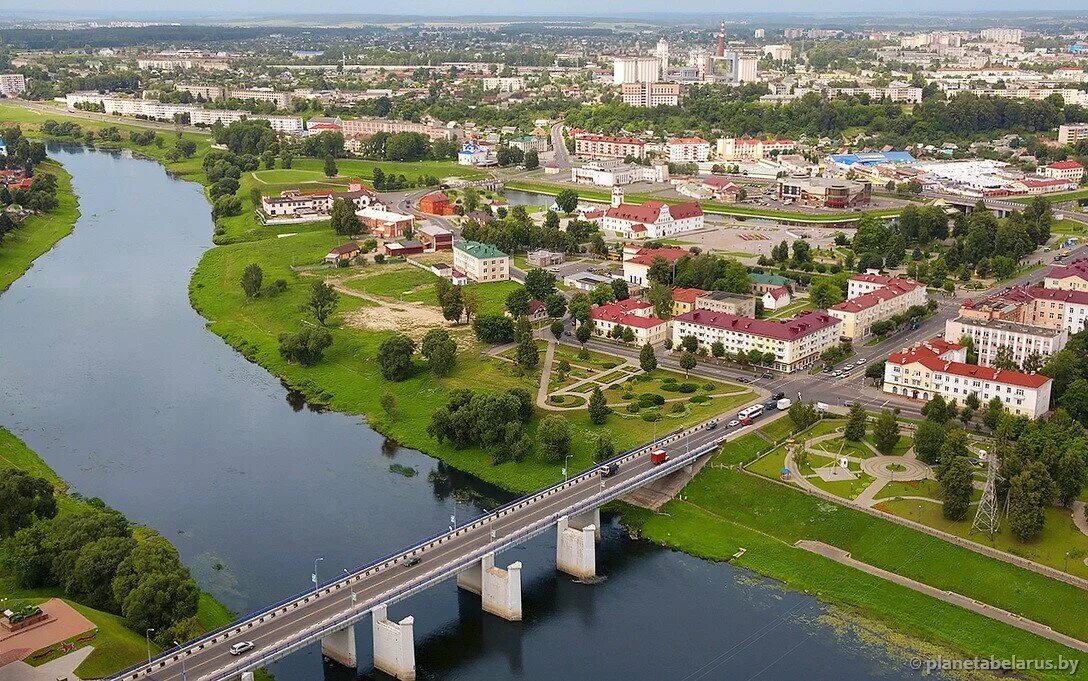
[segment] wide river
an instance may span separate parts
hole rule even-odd
[[[175,543],[201,585],[239,613],[306,589],[316,557],[321,580],[445,528],[452,513],[463,519],[507,498],[505,494],[448,469],[426,455],[388,443],[359,417],[310,411],[262,368],[250,363],[205,328],[205,322],[190,306],[186,291],[193,268],[212,245],[209,207],[198,184],[171,179],[158,164],[111,153],[54,147],[49,152],[72,172],[82,214],[75,230],[0,297],[0,422],[21,437],[81,494],[100,497],[138,523],[155,528]],[[451,581],[393,607],[390,616],[415,615],[418,671],[423,679],[797,679],[912,678],[908,663],[821,619],[827,608],[814,599],[725,564],[713,564],[629,538],[615,521],[607,527],[597,560],[604,582],[586,586],[554,571],[554,541],[544,536],[498,558],[500,563],[523,561],[525,621],[514,624],[481,613],[477,597],[460,594]],[[279,681],[353,678],[353,673],[323,662],[316,646],[274,666]],[[371,676],[369,626],[357,627],[362,676]],[[420,470],[412,479],[388,471],[392,461]]]

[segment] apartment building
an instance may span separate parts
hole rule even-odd
[[[453,249],[453,268],[455,273],[462,273],[471,281],[480,282],[503,281],[510,280],[510,257],[490,244],[485,244],[473,241],[455,242]]]
[[[208,101],[223,99],[226,91],[225,86],[213,85],[189,84],[176,84],[175,87],[178,92],[186,92],[195,97]]]
[[[356,211],[355,215],[361,224],[368,228],[371,234],[386,240],[402,239],[414,225],[414,218],[410,215],[393,212],[380,207],[367,207]]]
[[[645,143],[638,138],[591,135],[581,134],[575,138],[575,154],[582,157],[595,158],[614,158],[623,159],[629,156],[638,159],[645,159]]]
[[[341,128],[345,138],[368,137],[378,133],[396,134],[410,132],[423,134],[433,141],[438,140],[450,140],[456,138],[456,130],[448,127],[426,123],[376,118],[343,119]]]
[[[887,281],[882,285],[870,290],[871,279],[861,281],[858,286],[848,286],[848,296],[847,300],[830,307],[827,313],[841,320],[841,332],[843,338],[854,340],[865,338],[872,334],[872,327],[875,323],[886,320],[915,306],[925,305],[927,301],[925,285],[912,280],[884,277]],[[874,275],[858,275],[864,277],[874,278]],[[854,295],[850,295],[850,291],[854,291]]]
[[[650,303],[630,298],[595,307],[590,312],[590,316],[593,321],[593,332],[596,337],[609,338],[617,326],[632,330],[635,337],[634,343],[639,345],[663,343],[668,336],[668,322],[652,315],[653,307]]]
[[[671,290],[672,294],[672,303],[671,316],[677,316],[698,308],[697,299],[708,292],[702,289],[673,286]]]
[[[523,91],[526,87],[526,83],[524,77],[485,77],[480,80],[485,91],[497,91],[503,93],[510,93]]]
[[[677,83],[655,82],[624,83],[621,87],[621,97],[627,105],[635,107],[678,106],[682,87]]]
[[[614,85],[622,85],[628,83],[652,83],[660,81],[661,71],[661,61],[655,57],[618,57],[614,59],[613,80]]]
[[[1039,174],[1047,178],[1072,181],[1077,184],[1081,182],[1084,176],[1084,166],[1080,163],[1074,160],[1066,160],[1052,163],[1039,168]]]
[[[1016,363],[1022,365],[1025,360],[1033,355],[1047,357],[1061,350],[1068,340],[1068,333],[1065,329],[1041,327],[1003,319],[974,318],[961,316],[946,322],[944,339],[950,342],[958,342],[965,337],[970,337],[978,354],[978,364],[984,366],[991,366],[999,350],[1006,348]]]
[[[1023,29],[1015,28],[985,28],[980,31],[980,37],[983,41],[999,43],[1021,43],[1023,39],[1024,33]]]
[[[26,80],[24,74],[14,73],[7,73],[5,74],[0,74],[0,96],[7,97],[16,97],[26,91]]]
[[[688,137],[686,138],[671,138],[665,143],[666,155],[670,163],[695,163],[708,161],[710,153],[710,143],[699,137]]]
[[[963,346],[937,338],[891,354],[885,364],[883,392],[911,399],[927,401],[938,395],[961,406],[973,392],[983,404],[997,397],[1011,414],[1037,419],[1049,410],[1052,380],[1043,375],[996,369],[966,363],[966,351]]]
[[[587,162],[582,167],[571,167],[571,181],[577,183],[608,187],[622,186],[638,182],[663,183],[669,180],[668,164],[656,163],[647,166],[638,164],[627,164],[618,159],[605,159]]]
[[[674,345],[679,345],[685,336],[695,336],[700,346],[710,350],[714,342],[721,342],[727,353],[735,355],[739,352],[747,353],[753,350],[774,355],[774,361],[761,363],[778,371],[791,372],[805,369],[818,361],[821,352],[838,344],[840,320],[823,312],[809,312],[786,321],[758,320],[750,317],[700,310],[695,310],[673,318],[672,338]]]
[[[711,291],[700,294],[695,300],[693,309],[737,315],[743,317],[756,317],[756,311],[755,298],[751,296],[722,291]]]
[[[1088,258],[1081,258],[1060,266],[1052,267],[1044,277],[1044,287],[1048,289],[1055,289],[1073,291],[1088,291]]]
[[[751,161],[758,161],[770,156],[790,151],[796,148],[796,141],[785,139],[765,140],[745,138],[719,138],[716,143],[716,157],[722,160]]]
[[[251,100],[267,102],[274,104],[277,108],[286,110],[291,108],[293,95],[288,92],[281,92],[275,91],[270,88],[262,88],[240,89],[229,88],[226,92],[226,96],[232,99],[245,100]]]
[[[1060,125],[1058,131],[1058,140],[1059,144],[1069,145],[1077,143],[1084,140],[1088,140],[1088,123],[1072,123]]]
[[[304,191],[296,190],[285,190],[278,196],[262,196],[261,207],[265,217],[275,219],[309,218],[315,220],[325,219],[331,211],[334,201],[341,198],[351,201],[358,210],[369,208],[379,208],[383,206],[376,194],[358,182],[349,183],[349,190],[345,192],[337,192],[330,190]]]
[[[678,247],[644,248],[629,244],[624,247],[623,258],[623,276],[625,281],[636,286],[648,287],[650,283],[648,272],[655,259],[660,258],[673,265],[683,257],[691,255],[689,251]]]

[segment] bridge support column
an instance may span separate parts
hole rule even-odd
[[[559,519],[557,526],[557,538],[556,561],[557,569],[580,579],[588,579],[596,576],[595,567],[595,539],[596,527],[591,524],[579,528],[571,526],[571,519],[564,516]]]
[[[355,630],[353,624],[344,629],[330,633],[322,639],[321,644],[322,654],[327,658],[352,669],[356,668],[358,664],[356,650]]]
[[[241,677],[241,681],[254,681],[254,672],[250,671],[242,673]]]
[[[398,622],[388,620],[386,606],[378,606],[372,611],[374,660],[375,667],[401,681],[414,681],[416,677],[414,649],[414,619],[410,616]]]
[[[569,517],[568,526],[576,529],[580,529],[592,525],[595,530],[595,538],[598,542],[601,538],[601,530],[600,507],[577,515]]]
[[[482,610],[511,621],[521,621],[522,615],[521,571],[523,565],[519,562],[512,563],[506,570],[494,566],[494,553],[482,557],[480,561],[458,574],[457,581],[458,587],[481,596]]]

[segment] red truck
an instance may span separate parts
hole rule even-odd
[[[665,450],[655,450],[650,453],[651,464],[656,466],[664,463],[669,459],[668,455]]]

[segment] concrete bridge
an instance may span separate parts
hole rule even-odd
[[[459,588],[481,596],[483,611],[515,622],[522,618],[521,562],[502,567],[495,565],[496,554],[548,531],[556,534],[556,569],[583,580],[596,576],[595,543],[600,540],[600,506],[670,474],[684,474],[701,458],[711,454],[725,441],[750,429],[707,429],[701,425],[664,436],[650,444],[614,457],[619,470],[606,478],[597,466],[548,488],[522,498],[307,591],[247,615],[232,624],[114,675],[112,681],[225,681],[267,665],[319,641],[325,656],[351,668],[357,666],[354,624],[371,615],[375,667],[400,680],[416,679],[412,616],[395,622],[387,618],[387,606],[453,578]],[[652,465],[649,452],[664,448],[670,456],[664,464]],[[253,649],[240,655],[230,655],[230,647],[242,641],[253,642]]]

